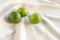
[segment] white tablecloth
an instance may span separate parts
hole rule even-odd
[[[10,1],[11,0],[7,1],[7,2],[5,1],[5,2],[3,2],[2,3],[0,2],[0,40],[60,40],[60,4],[58,4],[55,2],[48,1],[46,0],[46,2],[44,1],[37,0],[38,1],[34,0],[32,1],[32,0],[29,1],[23,0],[23,1],[19,1],[19,0],[15,1],[16,0]],[[27,7],[30,13],[32,13],[32,12],[37,12],[38,11],[41,15],[42,16],[42,22],[38,24],[35,25],[32,25],[31,23],[30,24],[24,23],[24,22],[27,22],[25,21],[27,19],[27,21],[29,21],[28,18],[26,17],[22,19],[22,22],[19,23],[19,24],[10,24],[5,21],[4,16],[9,13],[11,10],[14,9],[15,7],[12,6],[15,6],[16,3],[20,4],[20,5],[24,5],[25,7]],[[13,5],[13,4],[15,4]],[[12,7],[13,7],[13,8]],[[25,19],[25,20],[24,20]]]

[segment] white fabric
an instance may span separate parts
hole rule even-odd
[[[50,1],[46,0],[42,1],[43,0],[36,0],[38,1],[35,0],[31,1],[33,0],[27,1],[25,0],[23,1],[19,2],[21,1],[17,2],[19,1],[15,1],[4,3],[0,3],[1,6],[0,7],[1,8],[0,11],[0,40],[60,40],[60,4],[59,4],[55,2],[51,2],[51,0]],[[6,14],[7,16],[9,12],[10,13],[12,10],[16,10],[19,6],[25,6],[29,11],[29,15],[31,15],[31,13],[36,12],[40,13],[40,14],[42,17],[42,22],[38,24],[34,24],[34,25],[30,23],[29,22],[28,16],[21,19],[23,20],[18,24],[13,24],[6,22],[5,18]],[[25,22],[26,22],[26,23],[25,24]]]

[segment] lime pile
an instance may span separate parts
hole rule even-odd
[[[19,7],[17,11],[12,11],[9,16],[9,21],[13,23],[19,23],[21,21],[22,17],[23,17],[27,16],[28,12],[28,10],[24,7],[20,7],[20,9]],[[30,15],[29,19],[32,24],[36,24],[41,22],[41,18],[42,19],[40,14],[36,13],[32,13],[34,14]]]

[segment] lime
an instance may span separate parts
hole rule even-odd
[[[21,17],[25,17],[28,13],[27,9],[23,7],[20,7],[20,9],[19,7],[17,11],[21,14]]]
[[[40,22],[41,22],[42,18],[40,17],[42,16],[37,13],[33,13],[35,14],[30,15],[29,20],[30,18],[30,22],[33,24],[36,24]]]
[[[19,23],[21,20],[21,16],[18,12],[14,11],[10,13],[12,14],[9,15],[9,18],[10,22],[15,23]]]

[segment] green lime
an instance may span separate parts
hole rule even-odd
[[[27,9],[23,7],[20,7],[20,9],[19,7],[17,11],[21,14],[21,17],[25,17],[28,13]]]
[[[10,13],[12,14],[9,15],[9,18],[10,22],[15,23],[19,23],[21,20],[21,16],[18,12],[14,11]]]
[[[29,18],[31,23],[34,24],[40,23],[42,20],[41,15],[37,13],[35,13],[29,16],[31,17]]]

